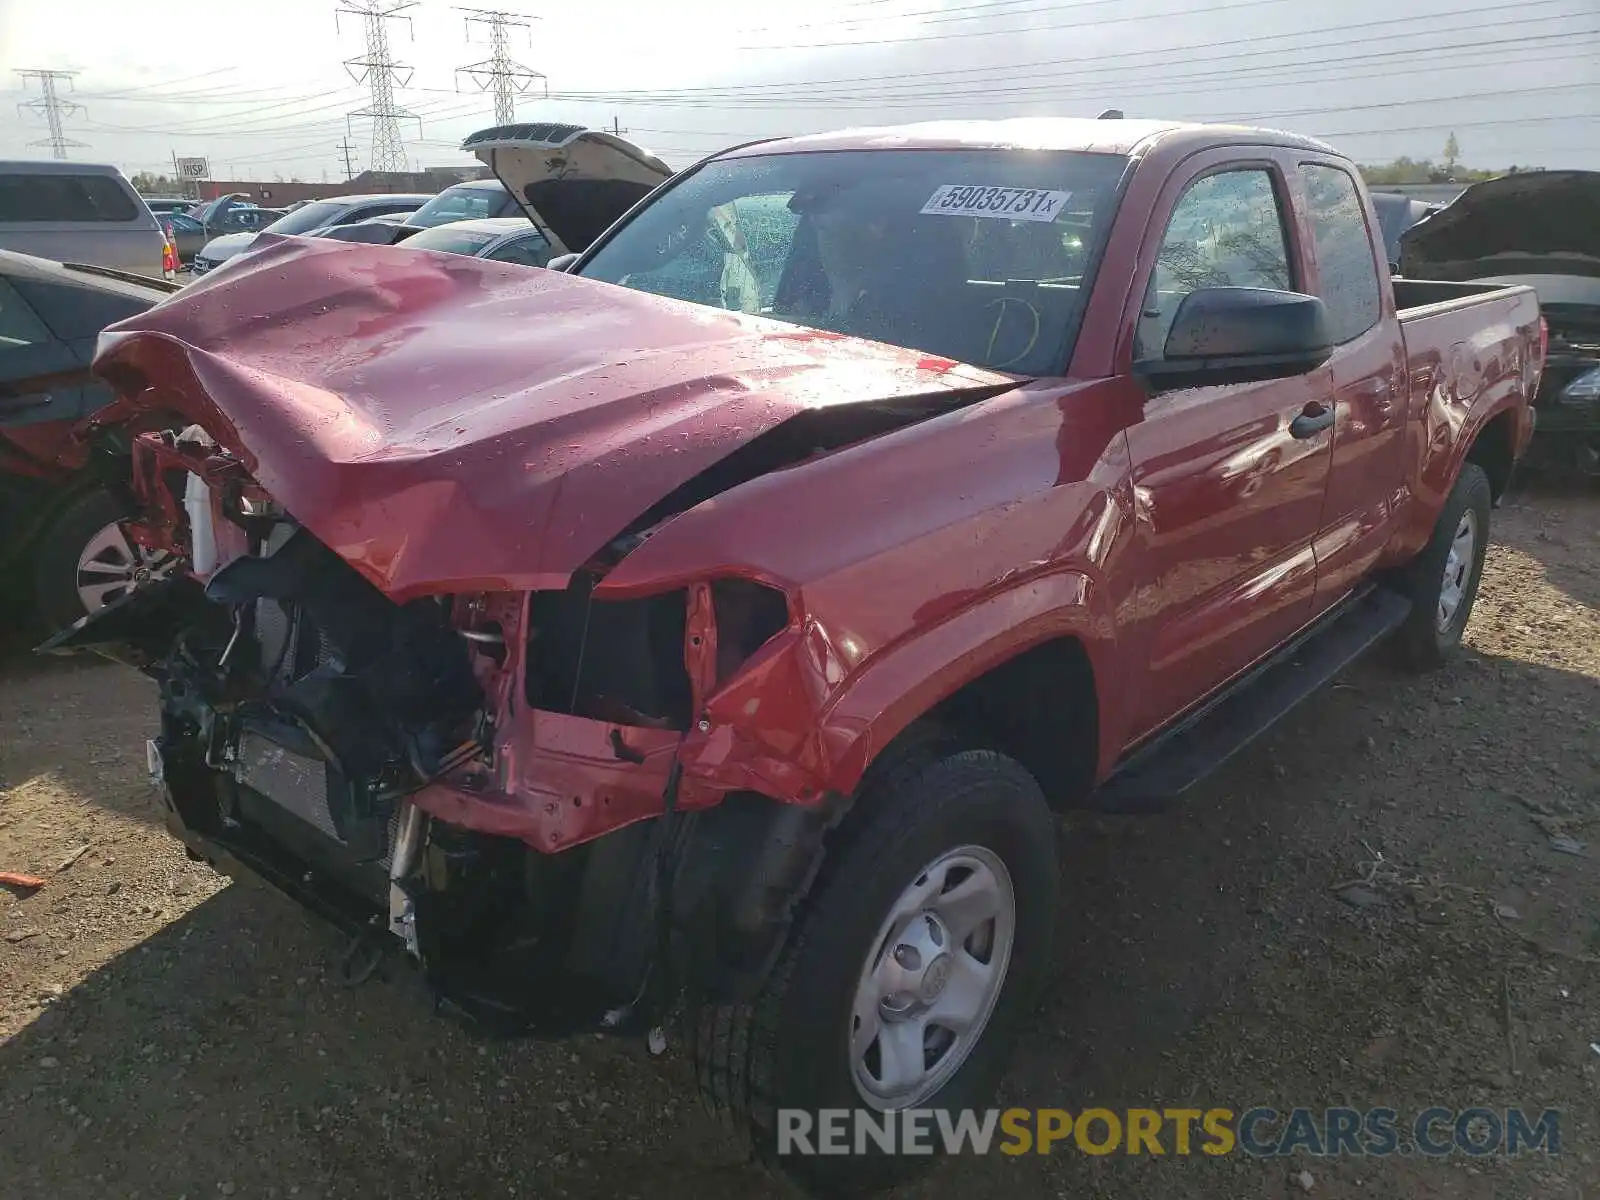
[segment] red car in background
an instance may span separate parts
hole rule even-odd
[[[84,422],[113,398],[108,386],[88,371],[99,333],[108,324],[142,313],[177,289],[175,284],[102,268],[66,264],[0,250],[0,569],[6,608],[18,616],[32,616],[49,631],[60,629],[166,569],[171,557],[134,547],[120,529],[128,461],[118,453],[115,432],[96,446],[80,435]],[[0,625],[14,629],[21,622],[9,615]]]

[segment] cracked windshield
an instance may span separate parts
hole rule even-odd
[[[581,274],[665,296],[899,345],[1021,375],[1058,374],[1064,368],[1126,159],[1114,155],[1001,151],[844,151],[730,159],[709,164],[667,191],[598,249]]]

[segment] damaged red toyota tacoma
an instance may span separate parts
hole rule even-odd
[[[1492,510],[1528,440],[1544,345],[1535,293],[1525,287],[1391,280],[1357,168],[1327,145],[1282,132],[1122,120],[932,124],[765,141],[720,153],[656,187],[562,271],[390,248],[265,238],[229,271],[107,331],[95,367],[121,396],[110,421],[159,410],[171,430],[136,438],[131,476],[140,542],[183,554],[191,566],[84,621],[49,648],[100,650],[158,679],[162,729],[150,748],[171,828],[198,856],[266,879],[334,920],[406,948],[446,1006],[507,1032],[649,1031],[680,1014],[699,1082],[770,1161],[780,1109],[955,1109],[988,1104],[1046,973],[1058,905],[1054,811],[1077,806],[1146,811],[1174,800],[1380,640],[1423,668],[1457,647],[1478,587]],[[868,1155],[781,1159],[779,1168],[823,1192],[888,1184],[921,1159]],[[566,169],[560,152],[523,153],[503,129],[483,154],[520,198]]]

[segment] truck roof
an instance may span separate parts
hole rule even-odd
[[[80,174],[91,173],[111,175],[121,175],[119,168],[112,164],[57,160],[0,160],[0,173],[13,174]]]
[[[1047,118],[932,121],[890,126],[856,128],[774,139],[737,147],[719,157],[731,157],[836,150],[939,149],[1028,149],[1093,152],[1124,155],[1140,152],[1157,139],[1179,138],[1194,141],[1194,149],[1233,142],[1280,145],[1330,154],[1333,148],[1315,139],[1283,131],[1240,125],[1219,125],[1140,119]]]

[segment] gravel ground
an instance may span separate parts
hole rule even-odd
[[[1467,650],[1449,669],[1418,681],[1366,663],[1303,708],[1180,811],[1152,819],[1075,819],[1062,829],[1068,883],[1056,976],[1005,1088],[1008,1103],[1067,1107],[1353,1105],[1558,1108],[1563,1115],[1561,1156],[1265,1160],[1054,1155],[952,1161],[909,1188],[906,1197],[1125,1196],[1212,1200],[1301,1195],[1306,1171],[1316,1196],[1566,1200],[1600,1191],[1600,924],[1600,505],[1593,496],[1522,495],[1501,511]],[[417,979],[402,966],[355,990],[333,982],[339,939],[284,899],[193,865],[155,825],[141,747],[152,726],[152,687],[111,664],[41,664],[15,657],[0,674],[0,868],[48,877],[46,887],[25,898],[0,887],[0,1196],[98,1200],[114,1197],[750,1197],[780,1194],[687,1098],[680,1063],[605,1041],[485,1043],[433,1015]]]

